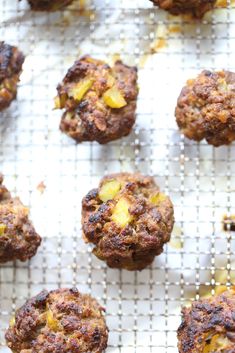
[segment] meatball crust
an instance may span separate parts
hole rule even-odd
[[[205,138],[208,143],[216,146],[227,145],[235,140],[235,73],[227,71],[212,72],[210,71],[204,71],[195,79],[187,80],[187,85],[183,88],[178,99],[176,110],[175,109],[176,120],[181,131],[187,138],[199,141]]]
[[[178,330],[178,345],[179,353],[235,353],[235,287],[216,296],[194,302],[191,308],[184,308],[182,312],[183,317],[182,322]]]
[[[216,2],[216,0],[151,0],[154,4],[165,10],[169,11],[171,14],[176,15],[188,13],[193,15],[193,16],[198,18],[202,17],[205,13],[213,8]]]
[[[41,242],[41,238],[36,232],[29,218],[29,209],[23,205],[19,198],[13,198],[7,189],[3,184],[3,178],[0,174],[0,263],[2,263],[13,260],[17,260],[26,261],[36,254],[37,249]]]
[[[16,47],[9,45],[4,42],[0,42],[0,112],[10,106],[11,102],[16,98],[17,92],[17,85],[22,70],[22,66],[24,61],[24,56]]]
[[[75,287],[71,289],[59,289],[48,292],[44,290],[36,296],[29,300],[18,310],[7,331],[5,337],[9,348],[15,353],[95,353],[99,353],[103,352],[107,345],[108,335],[108,331],[102,311],[104,310],[95,299],[88,295],[80,293]]]
[[[39,11],[55,11],[67,6],[73,2],[73,0],[28,0],[32,10]]]
[[[153,262],[155,256],[162,253],[164,244],[169,241],[174,222],[173,207],[169,197],[160,192],[159,188],[155,183],[153,178],[139,174],[120,173],[118,174],[112,174],[103,178],[100,183],[99,188],[91,190],[83,199],[82,204],[82,224],[84,240],[95,245],[93,252],[98,258],[107,262],[108,266],[115,268],[123,268],[129,270],[141,270]]]
[[[96,141],[102,144],[120,138],[129,134],[135,122],[135,118],[136,102],[138,93],[137,82],[137,69],[123,64],[121,61],[117,61],[112,68],[107,64],[102,61],[86,56],[79,60],[71,67],[63,80],[62,84],[57,86],[58,95],[55,100],[55,108],[65,109],[60,125],[60,129],[78,142],[87,141]]]

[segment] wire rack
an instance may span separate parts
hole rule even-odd
[[[192,22],[188,17],[173,17],[151,5],[148,0],[90,0],[77,2],[65,11],[48,14],[30,12],[25,1],[0,0],[0,38],[21,48],[27,56],[18,93],[18,99],[0,118],[0,167],[5,176],[5,184],[31,208],[31,216],[36,228],[43,238],[43,242],[37,255],[28,263],[7,263],[0,268],[0,330],[1,352],[8,352],[4,340],[4,333],[14,312],[24,301],[44,288],[51,289],[76,285],[81,291],[90,293],[103,303],[107,311],[107,321],[110,331],[108,352],[136,353],[145,352],[170,353],[177,352],[176,330],[180,321],[180,308],[195,299],[214,292],[218,285],[231,285],[235,276],[235,237],[233,232],[223,231],[222,224],[223,215],[235,212],[235,145],[214,149],[203,141],[199,144],[185,139],[178,133],[173,114],[177,96],[186,79],[195,75],[203,68],[235,70],[235,5],[228,1],[227,8],[220,8],[210,13],[200,22]],[[176,224],[171,243],[166,246],[163,254],[155,260],[152,266],[141,272],[129,272],[110,269],[91,254],[91,249],[82,242],[80,219],[81,198],[91,187],[95,187],[103,174],[120,171],[138,171],[155,176],[158,183],[172,198],[175,208]],[[58,130],[61,113],[52,110],[55,87],[78,55],[86,53],[112,62],[120,55],[124,62],[138,65],[140,90],[137,123],[131,136],[104,146],[93,143],[76,144]],[[43,193],[38,186],[42,181],[46,187]]]

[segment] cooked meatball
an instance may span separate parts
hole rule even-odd
[[[103,352],[107,345],[108,335],[108,331],[102,311],[104,310],[95,299],[88,295],[80,293],[75,287],[71,289],[59,289],[48,292],[44,290],[36,296],[26,302],[16,313],[15,318],[11,320],[11,324],[6,333],[5,337],[9,348],[15,353],[95,353],[99,353]]]
[[[23,205],[19,198],[13,198],[3,184],[3,178],[0,174],[0,263],[18,259],[24,262],[34,256],[41,242],[41,238],[36,232],[29,218],[29,209]]]
[[[98,258],[107,262],[108,266],[116,268],[123,268],[129,270],[141,270],[153,262],[155,256],[162,253],[164,244],[169,241],[174,222],[173,207],[169,197],[160,192],[159,188],[155,183],[153,178],[139,174],[120,173],[107,176],[102,179],[98,189],[91,190],[84,198],[82,204],[82,225],[85,242],[92,242],[95,246],[93,252]]]
[[[204,71],[195,79],[187,80],[187,85],[183,88],[179,97],[175,113],[178,125],[184,135],[189,138],[194,140],[199,141],[205,138],[209,144],[216,146],[226,145],[235,140],[235,73],[227,71],[212,72],[210,71]]]
[[[183,319],[178,331],[178,343],[179,353],[235,353],[235,289],[231,289],[219,295],[198,301],[194,302],[191,308],[184,308],[182,313],[183,315]]]
[[[151,0],[154,4],[165,10],[169,11],[171,14],[176,15],[188,13],[192,14],[195,17],[202,17],[205,13],[213,8],[216,2],[216,0]]]
[[[28,0],[32,10],[39,11],[55,11],[67,6],[73,2],[73,0]]]
[[[0,42],[0,112],[10,106],[11,102],[16,98],[17,92],[17,85],[22,70],[22,66],[24,61],[24,56],[16,47],[9,45],[4,42]]]
[[[131,67],[124,65],[121,61],[117,61],[112,68],[102,61],[86,56],[75,62],[66,75],[62,83],[57,87],[58,95],[55,99],[55,107],[61,109],[65,108],[60,125],[60,129],[78,142],[87,141],[97,141],[102,144],[120,138],[129,134],[135,121],[135,117],[136,103],[138,91],[137,84],[137,71],[135,67]]]

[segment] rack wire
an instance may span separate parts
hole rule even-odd
[[[51,289],[76,285],[81,291],[90,293],[103,303],[107,311],[107,322],[110,329],[109,347],[107,352],[134,353],[177,353],[176,331],[179,323],[181,307],[195,299],[214,292],[218,285],[232,285],[235,276],[234,233],[222,230],[222,217],[235,212],[235,146],[213,148],[203,141],[199,144],[188,140],[179,134],[174,119],[174,108],[177,96],[186,79],[195,75],[203,68],[235,70],[235,4],[227,0],[227,7],[217,9],[210,13],[200,22],[191,20],[187,17],[173,17],[154,7],[146,0],[91,0],[76,2],[64,11],[53,13],[32,13],[25,2],[0,0],[0,38],[11,44],[17,45],[27,54],[17,100],[0,118],[0,167],[5,176],[5,184],[31,208],[31,216],[36,228],[43,238],[43,242],[38,253],[31,261],[24,263],[7,263],[0,268],[0,352],[8,352],[4,340],[4,333],[16,308],[43,288]],[[155,176],[158,183],[172,198],[175,208],[176,225],[173,234],[173,241],[166,246],[164,253],[155,260],[152,266],[141,272],[130,272],[111,269],[91,255],[91,250],[81,239],[80,215],[81,199],[91,187],[95,187],[103,174],[124,171],[138,171]],[[56,86],[75,59],[85,52],[112,62],[120,55],[124,62],[138,66],[140,91],[136,126],[130,137],[101,146],[95,143],[85,143],[77,145],[59,131],[60,113],[52,110]],[[37,186],[42,181],[47,188],[41,193]]]

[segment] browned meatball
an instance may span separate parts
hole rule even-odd
[[[32,10],[39,11],[55,11],[67,6],[73,2],[73,0],[28,0]]]
[[[182,313],[183,315],[183,320],[178,330],[178,343],[179,353],[235,353],[235,290],[234,288],[216,296],[194,302],[191,308],[184,308]]]
[[[169,11],[171,14],[175,15],[189,13],[193,15],[195,17],[202,17],[205,13],[213,8],[216,2],[216,0],[151,0],[154,4],[165,10]]]
[[[24,261],[34,256],[41,242],[41,238],[36,232],[29,218],[29,209],[22,204],[19,198],[15,198],[11,197],[10,193],[2,183],[4,178],[0,175],[0,263],[18,259]]]
[[[204,71],[195,79],[187,80],[187,85],[183,88],[179,97],[175,113],[178,125],[184,135],[189,138],[194,140],[199,141],[205,138],[209,144],[216,146],[226,145],[235,140],[235,73],[227,71],[212,72],[210,71]]]
[[[85,241],[95,244],[93,252],[99,259],[106,261],[110,267],[119,268],[123,268],[129,270],[140,270],[151,264],[155,256],[162,253],[164,244],[169,241],[174,222],[173,207],[169,197],[160,192],[159,188],[155,183],[153,178],[139,174],[120,173],[107,176],[102,179],[98,189],[91,190],[84,198],[82,204],[82,225]]]
[[[11,320],[11,323],[5,335],[8,347],[15,353],[99,353],[103,352],[107,345],[108,335],[108,331],[102,311],[104,310],[95,299],[88,295],[80,293],[75,287],[71,289],[60,289],[49,292],[45,290],[25,303],[16,313],[15,318]]]
[[[9,45],[4,42],[0,42],[0,112],[10,106],[11,102],[16,98],[17,92],[17,84],[22,70],[22,66],[24,61],[24,56],[16,47]]]
[[[112,68],[102,61],[93,59],[87,56],[75,62],[66,75],[62,83],[57,87],[58,95],[55,100],[56,108],[65,109],[60,125],[60,129],[78,142],[87,141],[97,141],[102,144],[120,138],[129,134],[135,121],[135,117],[136,103],[138,91],[137,84],[137,71],[135,67],[131,67],[124,65],[121,61],[117,61]]]

